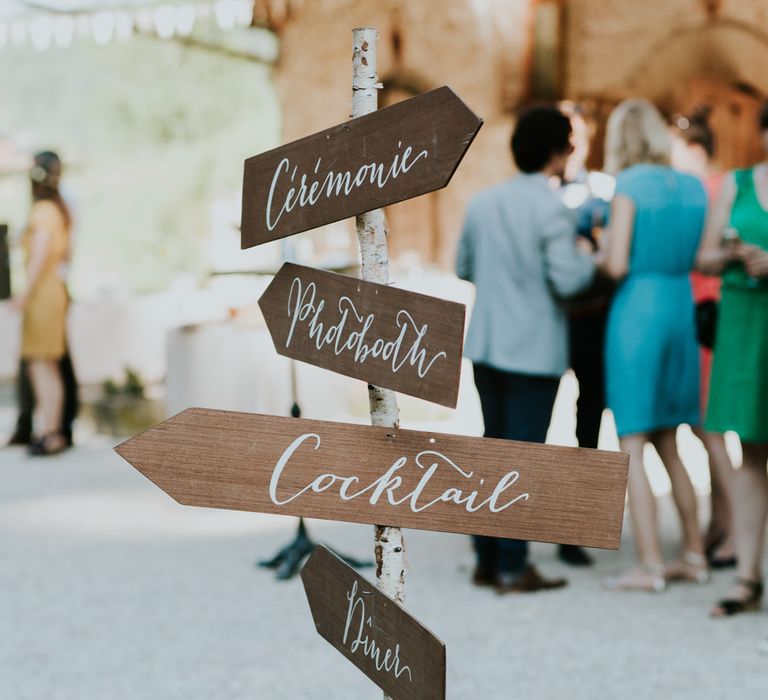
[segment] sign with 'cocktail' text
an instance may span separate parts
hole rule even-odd
[[[456,407],[460,376],[465,310],[462,304],[293,264],[285,263],[259,301],[277,353],[374,384],[451,407]]]
[[[446,86],[437,89],[245,160],[241,228],[241,248],[248,248],[420,195],[446,186],[482,124],[481,120]]]
[[[300,573],[314,622],[318,633],[390,696],[399,700],[444,700],[446,680],[446,646],[427,629],[327,548],[319,544]]]
[[[118,453],[168,494],[182,504],[375,524],[384,522],[394,526],[611,548],[619,548],[629,456],[623,453],[301,419],[191,408],[116,447]]]

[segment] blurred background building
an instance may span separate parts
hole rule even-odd
[[[501,156],[507,149],[511,119],[519,105],[538,100],[573,100],[581,103],[595,121],[596,135],[589,165],[598,169],[602,162],[602,135],[607,115],[615,104],[629,96],[647,96],[671,115],[706,103],[712,107],[712,123],[718,135],[720,166],[728,168],[752,164],[761,153],[755,120],[761,98],[768,92],[768,76],[762,66],[768,65],[768,5],[761,0],[650,0],[641,3],[622,0],[290,0],[264,1],[256,6],[280,39],[281,57],[274,72],[283,108],[283,138],[292,139],[345,119],[349,98],[349,25],[370,24],[380,28],[379,63],[384,89],[381,101],[386,104],[448,83],[486,122],[450,188],[397,206],[389,214],[393,229],[392,246],[397,252],[416,251],[421,259],[450,267],[465,203],[474,191],[511,172],[512,165]],[[293,95],[301,94],[301,109],[291,108]]]

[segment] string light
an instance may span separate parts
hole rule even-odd
[[[25,44],[27,36],[27,26],[23,21],[17,20],[11,23],[10,34],[11,42],[13,45],[18,47]]]
[[[194,28],[197,13],[194,5],[189,4],[185,4],[175,8],[175,29],[178,35],[185,37],[191,35]]]
[[[169,6],[158,6],[153,12],[153,23],[155,31],[160,39],[169,39],[175,34],[175,11],[173,7]]]
[[[71,45],[75,32],[75,20],[67,16],[58,16],[54,18],[53,27],[54,42],[57,47],[61,49],[66,49]]]
[[[92,16],[91,21],[91,28],[94,40],[100,45],[105,45],[110,43],[113,37],[115,26],[115,18],[112,13],[104,11],[105,12],[99,12]]]
[[[28,26],[28,31],[33,47],[38,50],[45,50],[50,47],[53,39],[53,22],[49,15],[41,15],[33,19]]]
[[[133,35],[133,21],[130,14],[123,11],[118,11],[115,16],[115,37],[120,41],[129,41]]]
[[[74,12],[69,14],[51,13],[39,10],[0,24],[0,49],[10,46],[20,47],[29,42],[35,49],[44,50],[54,46],[60,49],[67,49],[76,38],[105,45],[115,40],[124,41],[129,40],[135,31],[141,34],[154,34],[163,39],[170,39],[175,35],[187,37],[192,35],[198,22],[202,20],[213,22],[218,29],[225,32],[252,25],[253,0],[210,0],[206,2],[194,3],[190,2],[146,5],[135,9],[95,10],[91,12]]]

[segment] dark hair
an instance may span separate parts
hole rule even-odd
[[[571,122],[558,108],[551,106],[536,106],[528,109],[520,115],[511,138],[511,149],[517,167],[524,173],[535,173],[544,169],[554,155],[563,155],[570,148]]]
[[[59,185],[62,169],[61,159],[54,151],[42,151],[34,156],[34,160],[30,175],[32,198],[33,202],[48,200],[54,202],[59,208],[67,226],[71,224],[71,216],[68,208],[59,191]]]
[[[680,115],[675,120],[675,125],[680,136],[687,145],[699,145],[711,159],[714,155],[716,142],[714,133],[709,124],[709,119],[712,109],[709,105],[701,105],[688,115]]]
[[[759,117],[759,122],[760,132],[768,130],[768,100],[765,100],[762,105],[760,110]]]

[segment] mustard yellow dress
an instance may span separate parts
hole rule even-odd
[[[58,206],[52,201],[44,200],[33,203],[29,224],[22,240],[22,245],[26,253],[28,266],[30,261],[33,234],[38,230],[47,231],[46,257],[40,274],[24,305],[22,332],[22,358],[26,360],[45,359],[58,361],[65,353],[65,331],[68,295],[62,271],[69,254],[69,232],[65,218]]]

